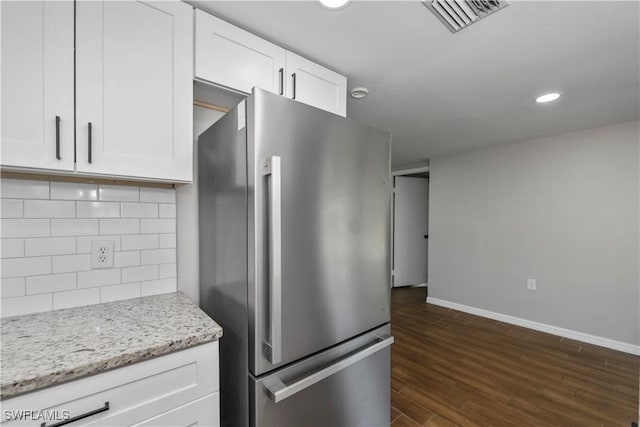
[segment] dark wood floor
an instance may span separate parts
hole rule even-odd
[[[638,421],[639,357],[424,303],[426,288],[400,288],[392,290],[392,331],[396,341],[392,348],[391,415],[392,427],[413,426],[619,426],[630,427],[632,421]]]

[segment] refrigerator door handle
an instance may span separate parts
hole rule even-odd
[[[281,322],[282,310],[281,290],[282,286],[281,253],[281,174],[281,158],[277,156],[271,156],[265,160],[263,175],[270,177],[268,206],[269,212],[269,285],[270,317],[269,321],[270,327],[270,342],[265,342],[264,346],[271,364],[276,365],[282,361],[282,326]]]
[[[279,379],[270,384],[265,384],[266,391],[269,396],[276,404],[291,396],[307,388],[373,354],[391,345],[394,341],[394,337],[389,336],[387,337],[378,337],[374,344],[368,346],[358,352],[340,360],[335,363],[301,379],[289,385],[285,384]]]

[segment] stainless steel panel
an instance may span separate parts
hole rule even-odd
[[[389,321],[390,245],[390,134],[257,89],[247,101],[247,134],[249,208],[248,225],[249,248],[250,369],[256,376],[334,345]],[[265,159],[278,155],[281,159],[281,213],[282,227],[281,244],[282,288],[281,317],[282,363],[275,365],[270,362],[269,299],[269,281],[268,182],[262,171]]]
[[[298,363],[256,380],[252,377],[250,386],[251,400],[251,425],[263,427],[271,426],[286,427],[325,427],[388,426],[390,422],[390,349],[386,341],[379,342],[379,337],[388,337],[389,325],[366,334]],[[299,390],[276,403],[270,390],[275,383],[298,384],[307,382],[314,383]],[[346,362],[346,366],[317,381],[314,377],[319,373]]]
[[[377,337],[373,343],[355,353],[337,361],[301,379],[296,380],[290,384],[286,384],[279,379],[271,383],[265,383],[268,395],[275,403],[279,403],[288,398],[295,395],[312,386],[350,367],[371,355],[393,344],[394,338],[390,336],[385,337]]]
[[[246,143],[246,128],[238,129],[238,124],[244,122],[245,111],[244,104],[240,104],[199,137],[198,150],[199,217],[200,289],[200,307],[223,327],[224,335],[220,342],[220,389],[221,423],[225,426],[247,426],[249,421],[247,366],[248,362],[247,273],[247,226]]]

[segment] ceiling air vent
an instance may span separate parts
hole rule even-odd
[[[507,1],[489,0],[432,0],[423,2],[453,33],[457,32],[501,9],[508,5]]]

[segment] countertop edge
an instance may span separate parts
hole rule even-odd
[[[84,364],[78,364],[51,372],[19,377],[12,381],[8,381],[0,385],[0,399],[4,400],[18,397],[27,393],[34,392],[84,378],[108,372],[114,369],[125,367],[140,362],[201,345],[216,341],[222,337],[223,329],[210,318],[195,304],[191,303],[202,315],[207,317],[212,323],[211,327],[205,331],[195,331],[191,334],[186,334],[174,340],[164,342],[144,348],[140,348],[130,352],[125,352],[98,360],[90,361]],[[177,291],[177,298],[187,298]]]

